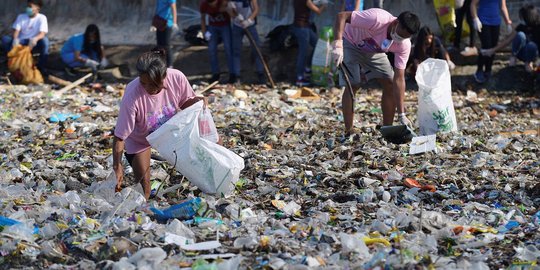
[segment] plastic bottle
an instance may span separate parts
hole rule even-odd
[[[157,220],[166,220],[176,218],[181,220],[185,220],[193,218],[199,209],[201,205],[202,200],[198,197],[194,198],[172,206],[164,210],[162,210],[152,207],[150,209],[156,216]]]

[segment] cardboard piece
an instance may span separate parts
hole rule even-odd
[[[432,135],[413,137],[410,146],[409,154],[414,155],[412,154],[417,154],[435,150],[436,148],[436,136],[437,135],[433,134]]]

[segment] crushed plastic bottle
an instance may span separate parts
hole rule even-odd
[[[166,209],[162,210],[152,207],[150,209],[155,215],[158,220],[163,221],[170,219],[176,218],[182,220],[186,220],[190,219],[194,217],[201,206],[202,200],[198,197],[191,199],[187,200],[179,204],[174,205]]]

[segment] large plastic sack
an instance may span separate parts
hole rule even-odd
[[[415,78],[419,87],[418,100],[418,121],[421,135],[430,135],[439,132],[444,132],[457,131],[458,127],[453,104],[451,90],[451,80],[449,68],[445,60],[429,58],[419,65]]]
[[[224,195],[229,194],[234,188],[234,184],[238,181],[240,172],[244,167],[244,159],[222,146],[203,138],[199,134],[199,116],[203,111],[203,102],[199,101],[186,109],[179,112],[146,138],[153,148],[157,150],[169,163],[176,164],[176,169],[190,181],[194,185],[206,193]]]
[[[327,87],[332,87],[334,84],[334,80],[335,68],[332,63],[331,53],[331,49],[330,41],[333,40],[333,31],[331,27],[324,27],[321,32],[320,36],[315,47],[312,60],[312,74],[311,81],[316,85]]]
[[[40,84],[44,82],[42,75],[39,70],[35,66],[30,47],[29,46],[17,45],[8,53],[8,67],[9,71],[13,73],[18,82],[25,84]]]
[[[455,4],[455,0],[435,0],[433,1],[437,17],[441,31],[442,31],[445,43],[449,43],[452,41],[454,33],[454,28],[456,27]]]

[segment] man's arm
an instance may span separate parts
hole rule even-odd
[[[325,5],[324,5],[320,7],[316,6],[312,1],[313,0],[306,0],[306,4],[309,9],[314,12],[318,15],[320,15],[323,11],[325,9]]]
[[[123,167],[121,162],[122,158],[122,156],[125,144],[124,140],[123,140],[116,136],[114,136],[113,141],[113,169],[116,175],[117,183],[117,189],[120,187],[123,179]]]
[[[13,35],[13,39],[18,39],[20,32],[20,30],[14,29]]]
[[[37,41],[38,41],[44,38],[46,34],[45,32],[38,32],[40,33],[33,38]]]
[[[355,11],[359,10],[360,6],[360,4],[361,0],[357,0],[355,1],[355,5],[354,9]]]
[[[201,32],[204,34],[206,31],[206,13],[201,12]]]
[[[501,11],[505,20],[505,24],[507,25],[511,25],[512,23],[511,19],[510,18],[506,3],[506,0],[501,0]]]
[[[393,92],[398,114],[401,113],[405,113],[404,99],[405,93],[405,70],[403,69],[399,69],[395,68],[394,70],[393,87]]]
[[[177,10],[176,3],[172,3],[174,4],[171,4],[171,8],[173,17],[173,24],[177,24]]]
[[[479,0],[472,0],[470,8],[471,13],[471,17],[473,18],[477,18],[478,17],[477,10],[477,6],[479,2]]]
[[[348,11],[344,12],[340,12],[336,17],[334,28],[334,39],[337,40],[342,40],[343,38],[343,33],[345,26],[346,23],[350,23],[351,17],[352,12]]]
[[[251,0],[251,3],[252,13],[249,17],[248,19],[255,20],[259,12],[259,8],[257,0]]]

